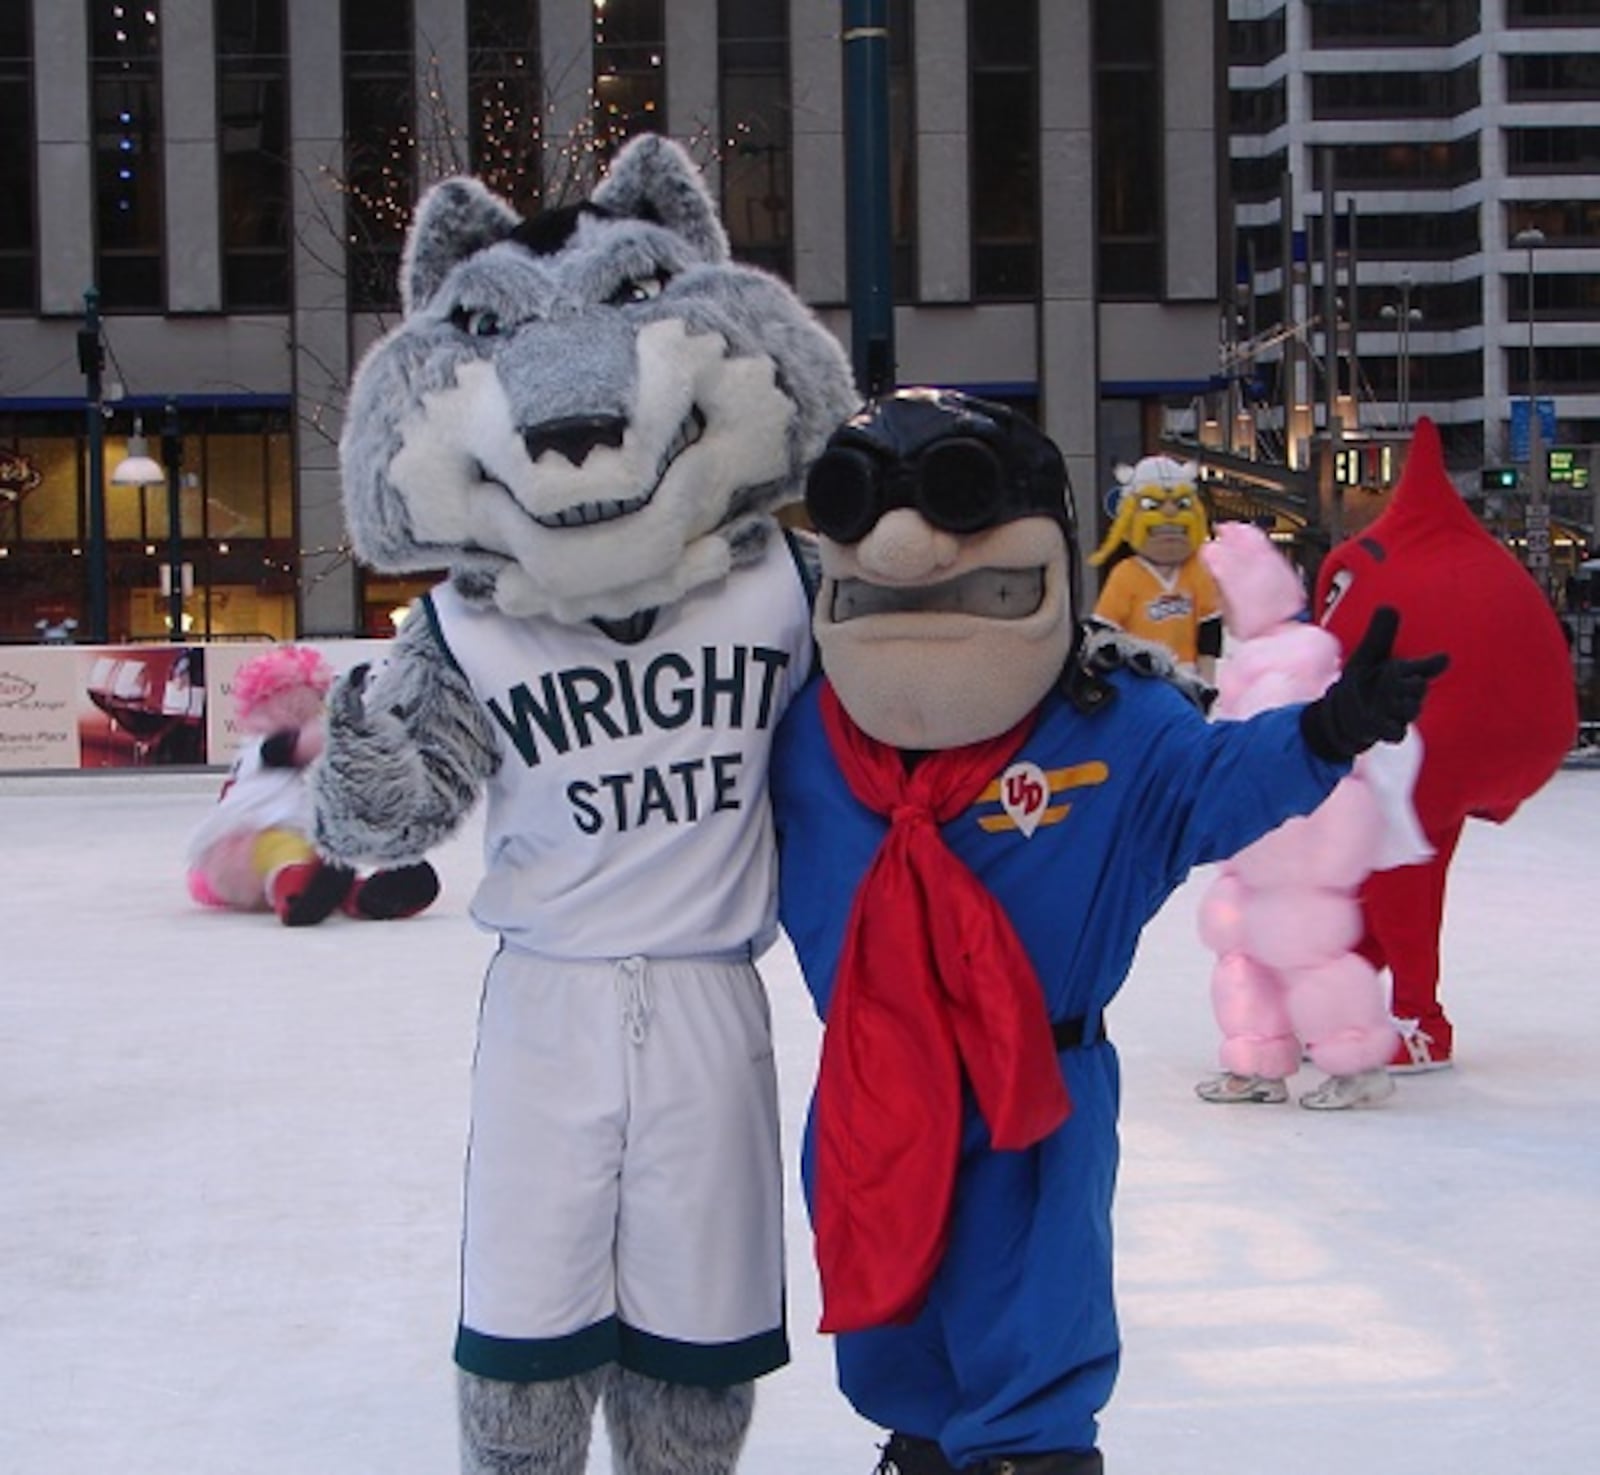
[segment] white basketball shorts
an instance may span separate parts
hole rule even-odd
[[[782,1226],[782,1174],[770,1013],[761,977],[749,960],[704,959],[567,962],[501,949],[485,981],[472,1088],[472,1124],[465,1187],[461,1321],[455,1359],[467,1372],[508,1381],[557,1380],[612,1361],[664,1381],[714,1386],[746,1381],[786,1363]]]

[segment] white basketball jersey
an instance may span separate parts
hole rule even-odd
[[[590,624],[566,625],[542,618],[517,619],[468,605],[446,584],[428,598],[438,635],[484,705],[500,740],[502,767],[488,785],[484,877],[471,904],[475,920],[518,948],[555,958],[680,957],[766,949],[776,930],[776,860],[767,790],[769,752],[776,724],[809,672],[812,656],[809,603],[799,571],[784,538],[774,537],[762,559],[658,612],[652,633],[635,644],[620,643]]]

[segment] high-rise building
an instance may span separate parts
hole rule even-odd
[[[1585,467],[1600,438],[1600,0],[1229,0],[1230,155],[1237,287],[1230,324],[1240,376],[1261,426],[1290,441],[1326,429],[1329,403],[1345,428],[1392,433],[1425,413],[1439,424],[1458,484],[1471,497],[1485,493],[1484,466],[1523,488],[1539,476],[1559,522],[1593,529],[1593,501],[1564,478],[1563,466]],[[1333,292],[1324,287],[1328,252],[1323,223],[1331,199],[1335,218]],[[1571,451],[1551,475],[1535,451]],[[1331,306],[1338,341],[1330,359],[1325,331]],[[1542,413],[1529,417],[1530,392]]]
[[[525,212],[556,202],[626,133],[655,128],[689,142],[707,167],[738,255],[785,274],[846,343],[850,341],[846,206],[849,97],[843,3],[743,0],[5,0],[0,11],[0,638],[28,638],[40,621],[84,620],[99,592],[110,638],[161,637],[170,625],[168,505],[178,502],[182,555],[195,581],[182,615],[193,636],[378,634],[416,585],[368,576],[346,554],[336,451],[344,389],[360,353],[396,314],[396,267],[410,210],[432,179],[463,169],[481,174]],[[1021,404],[1064,445],[1089,536],[1113,463],[1149,448],[1165,401],[1201,393],[1216,375],[1216,321],[1230,260],[1222,205],[1226,155],[1223,0],[878,0],[888,31],[896,380],[957,386]],[[181,441],[177,484],[111,485],[135,432],[156,452]]]

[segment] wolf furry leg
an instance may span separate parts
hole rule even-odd
[[[725,1387],[701,1387],[667,1383],[619,1368],[606,1392],[604,1406],[616,1475],[730,1475],[737,1463],[753,1415],[754,1387],[750,1381]]]
[[[459,1371],[458,1392],[462,1475],[584,1475],[595,1408],[612,1372],[608,1366],[556,1381],[525,1383],[502,1382]]]

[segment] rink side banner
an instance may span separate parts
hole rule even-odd
[[[161,766],[227,767],[244,737],[232,705],[232,679],[241,665],[267,648],[259,642],[194,645],[64,646],[0,646],[0,773]],[[388,643],[374,640],[302,641],[321,651],[337,671],[382,659]]]

